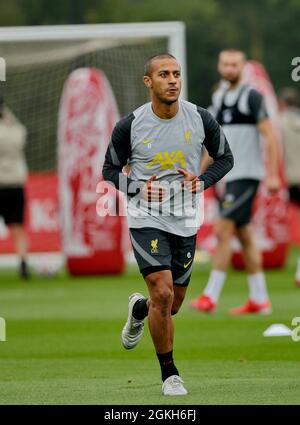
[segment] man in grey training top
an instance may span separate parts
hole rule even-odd
[[[224,176],[233,166],[233,156],[222,130],[207,110],[183,100],[179,100],[181,85],[181,72],[179,62],[171,55],[167,53],[151,57],[145,65],[144,83],[150,92],[151,102],[145,104],[118,122],[113,131],[112,138],[107,150],[103,171],[103,178],[127,194],[128,200],[127,216],[133,250],[140,270],[147,284],[149,295],[148,299],[137,293],[130,295],[128,318],[122,332],[122,344],[127,349],[134,348],[142,337],[144,326],[144,320],[147,316],[150,332],[160,365],[163,384],[162,391],[164,395],[183,395],[188,394],[173,360],[173,339],[174,331],[172,315],[177,313],[184,299],[190,279],[195,249],[198,211],[197,202],[201,188],[205,189],[214,184]],[[200,176],[200,164],[204,145],[215,162]],[[130,172],[128,176],[121,172],[125,165],[129,166]]]

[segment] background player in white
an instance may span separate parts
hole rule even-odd
[[[232,254],[231,247],[231,238],[235,232],[240,242],[248,276],[250,295],[248,300],[243,306],[231,309],[231,314],[264,313],[271,313],[271,303],[268,296],[262,262],[262,256],[254,240],[250,222],[252,205],[260,182],[264,178],[267,189],[272,193],[276,193],[280,187],[280,180],[278,174],[278,164],[277,141],[265,108],[262,95],[251,87],[242,81],[244,67],[246,60],[245,55],[241,50],[223,50],[219,56],[218,71],[223,79],[213,97],[213,113],[216,119],[223,129],[232,151],[235,159],[234,168],[223,178],[226,183],[225,192],[221,202],[221,217],[216,224],[215,230],[218,241],[212,268],[207,285],[202,295],[190,303],[191,307],[206,312],[211,312],[216,308],[226,277],[226,272],[229,266]],[[264,136],[266,142],[267,172],[265,176],[263,160],[263,153],[260,146],[260,133]]]
[[[27,241],[24,222],[24,212],[26,199],[25,192],[25,183],[27,176],[27,167],[24,152],[27,130],[8,107],[5,105],[3,97],[0,94],[0,216],[2,216],[6,225],[9,227],[16,252],[19,258],[20,263],[19,268],[19,274],[22,279],[28,279],[30,276],[26,260],[27,254]]]
[[[221,128],[208,111],[188,102],[179,99],[181,87],[181,74],[180,65],[171,54],[162,54],[149,59],[145,66],[144,83],[150,92],[151,102],[145,104],[118,122],[113,131],[112,138],[107,150],[103,171],[103,178],[128,194],[128,212],[127,216],[134,253],[139,267],[148,287],[149,300],[138,293],[130,295],[128,318],[122,332],[122,344],[127,349],[134,348],[142,337],[145,317],[148,316],[148,322],[151,335],[160,365],[163,384],[162,389],[164,395],[183,395],[188,394],[173,359],[173,342],[174,330],[172,315],[177,313],[183,301],[191,275],[198,227],[196,209],[193,216],[187,216],[184,210],[180,216],[175,214],[182,199],[182,193],[186,190],[194,198],[201,182],[205,189],[218,181],[233,167],[233,156]],[[130,199],[137,196],[135,186],[138,181],[141,188],[141,201],[144,197],[148,202],[141,202],[140,207],[143,217],[134,217]],[[215,161],[204,174],[200,175],[200,163],[204,145]],[[160,183],[178,183],[180,189],[172,194],[167,193],[155,185],[155,180]],[[156,214],[167,200],[170,204],[170,211],[169,215],[153,214],[149,206],[156,205]],[[122,169],[128,163],[130,170],[130,176],[122,175]]]
[[[300,227],[300,169],[299,165],[300,153],[300,108],[299,95],[296,89],[292,87],[287,87],[280,90],[278,94],[278,101],[281,114],[281,121],[283,133],[284,156],[286,181],[288,186],[290,200],[298,209],[298,224]],[[300,255],[297,262],[295,278],[295,282],[297,286],[300,286]]]

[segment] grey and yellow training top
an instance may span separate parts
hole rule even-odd
[[[170,119],[161,119],[153,112],[151,103],[147,103],[140,107],[117,123],[113,131],[111,140],[108,147],[103,168],[103,178],[111,183],[118,189],[127,194],[128,198],[128,208],[127,215],[129,228],[154,227],[175,234],[183,236],[190,236],[196,233],[199,227],[198,216],[198,202],[200,195],[191,194],[181,186],[184,177],[178,172],[178,168],[182,168],[199,177],[205,190],[218,181],[233,167],[233,156],[223,131],[219,125],[207,110],[183,100],[179,100],[179,109],[176,115]],[[142,199],[141,194],[137,195],[138,187],[153,176],[157,176],[158,183],[170,189],[162,202],[154,202],[149,209],[149,203]],[[200,164],[204,146],[214,161],[202,175],[200,175]],[[130,173],[127,177],[121,170],[127,163],[130,167]],[[137,210],[142,213],[137,215]]]

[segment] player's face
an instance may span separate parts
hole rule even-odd
[[[151,76],[144,76],[144,82],[147,87],[152,91],[153,95],[163,103],[171,104],[177,101],[180,94],[181,88],[181,72],[180,67],[178,63],[175,59],[169,58],[159,59],[153,61],[152,66],[151,72]]]
[[[218,70],[221,76],[226,80],[233,84],[237,82],[240,78],[242,74],[245,63],[245,60],[243,54],[239,52],[222,52],[219,57]]]

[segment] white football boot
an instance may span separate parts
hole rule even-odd
[[[122,331],[121,337],[122,343],[125,349],[131,349],[135,347],[138,343],[142,337],[144,330],[144,320],[138,320],[133,317],[132,312],[134,305],[137,301],[141,299],[145,299],[142,294],[138,293],[134,293],[129,296],[128,311],[128,316],[127,321]]]
[[[163,396],[164,395],[172,396],[187,395],[188,391],[184,388],[183,383],[184,383],[182,379],[177,375],[173,375],[169,377],[163,382],[162,389]]]

